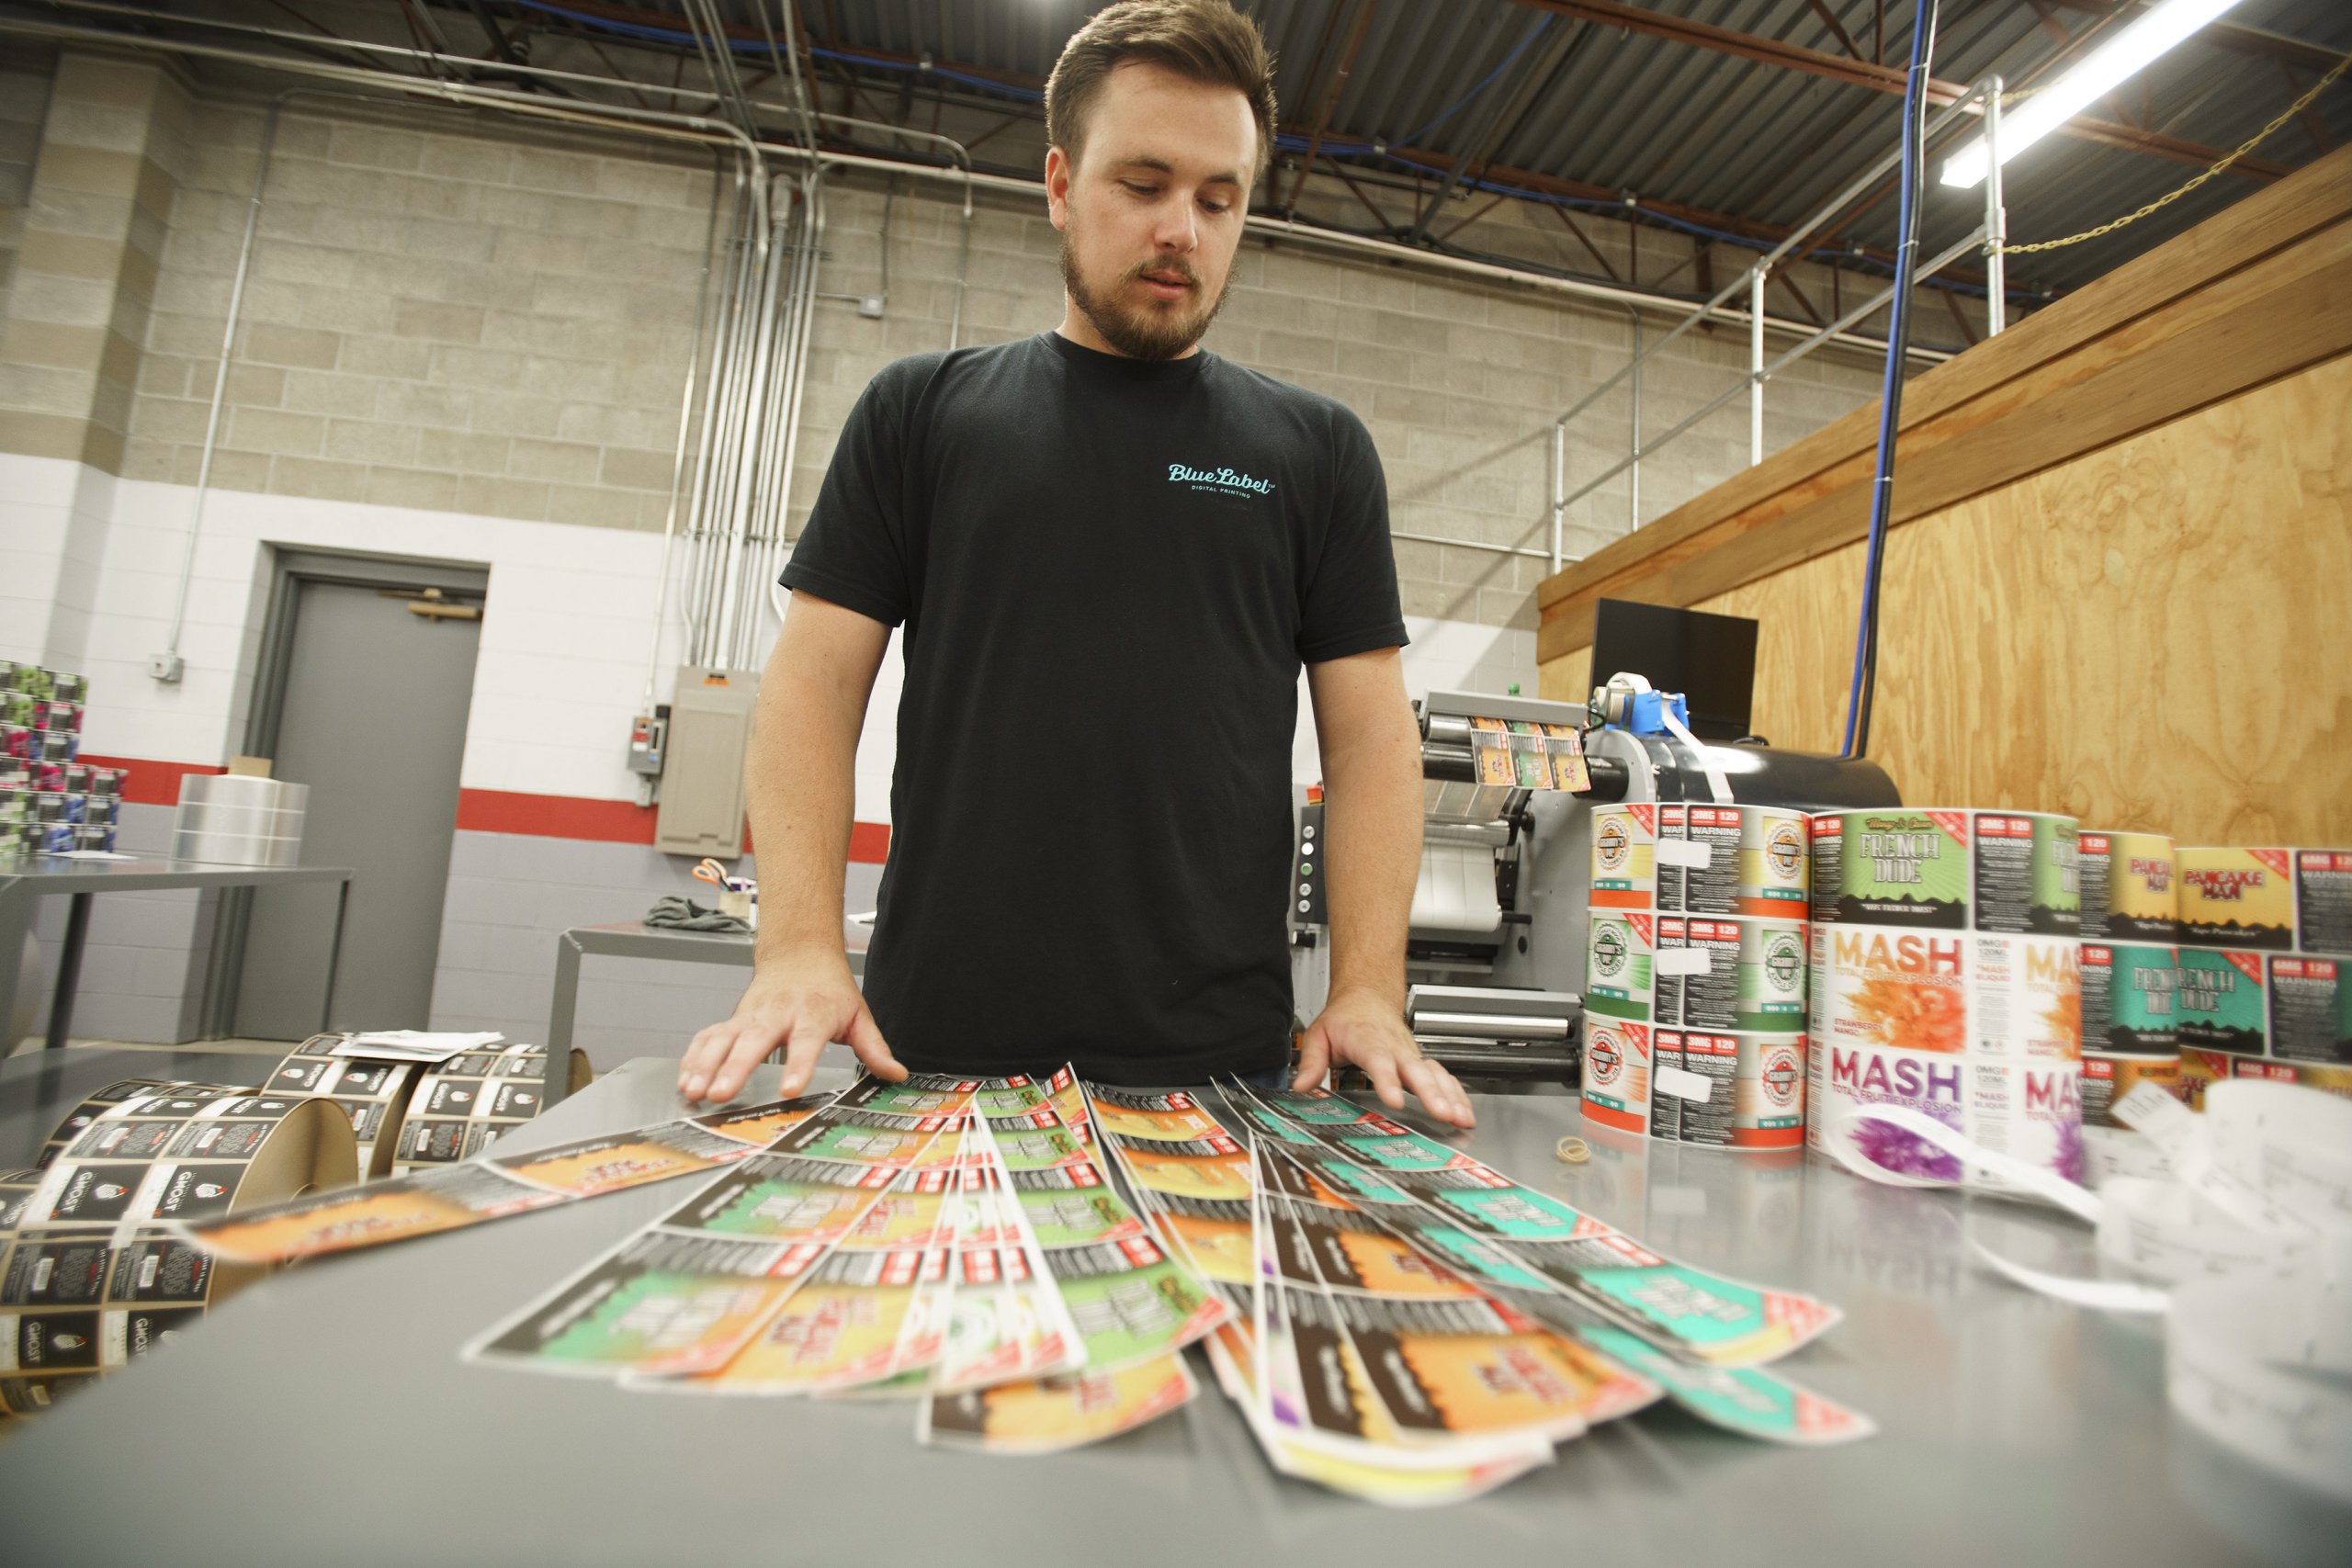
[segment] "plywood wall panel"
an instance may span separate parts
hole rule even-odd
[[[2352,842],[2352,356],[2343,356],[1918,520],[1892,536],[1886,567],[1880,682],[1872,750],[1909,800],[2067,810],[2096,825],[2165,831],[2187,842]],[[1842,730],[1861,570],[1858,543],[1707,599],[1694,607],[1760,619],[1755,727],[1777,745],[1835,750]],[[1582,652],[1544,665],[1545,695],[1577,695]]]

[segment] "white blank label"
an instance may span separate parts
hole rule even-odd
[[[1656,1089],[1661,1093],[1691,1101],[1703,1103],[1709,1100],[1713,1081],[1704,1076],[1680,1068],[1661,1065],[1657,1069],[1654,1080]]]
[[[1655,857],[1657,864],[1698,869],[1708,869],[1712,863],[1713,846],[1709,843],[1661,839],[1655,844]]]
[[[1654,972],[1657,976],[1699,976],[1711,974],[1712,953],[1706,949],[1676,948],[1660,950],[1654,956]]]

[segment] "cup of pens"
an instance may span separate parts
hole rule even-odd
[[[718,908],[721,913],[744,921],[747,927],[755,931],[758,924],[757,882],[752,878],[733,875],[718,861],[707,857],[696,865],[693,876],[718,887]]]

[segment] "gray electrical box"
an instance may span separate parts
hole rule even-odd
[[[688,666],[679,668],[669,714],[666,759],[662,774],[655,847],[662,852],[731,860],[741,852],[745,813],[745,767],[758,684],[757,672]]]

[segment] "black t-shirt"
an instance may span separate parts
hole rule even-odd
[[[905,630],[891,835],[864,992],[896,1055],[912,1069],[1036,1072],[1068,1061],[1103,1081],[1159,1084],[1267,1069],[1283,1061],[1289,1031],[1290,766],[1300,665],[1404,643],[1381,468],[1363,423],[1340,404],[1204,354],[1159,364],[1119,359],[1046,333],[997,346],[908,357],[883,369],[855,405],[782,583]]]

